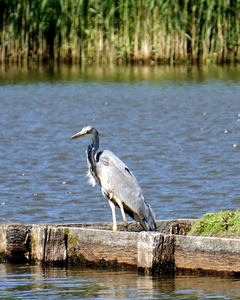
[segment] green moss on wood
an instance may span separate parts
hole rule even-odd
[[[81,254],[76,255],[76,252],[73,256],[69,257],[68,262],[71,264],[79,264],[85,266],[83,265],[88,265],[89,262],[84,255],[85,254],[79,253]]]
[[[228,210],[226,211],[221,211],[212,213],[208,213],[204,215],[196,221],[188,234],[189,235],[207,236],[214,237],[240,238],[240,210],[232,211]]]

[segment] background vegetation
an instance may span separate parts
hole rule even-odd
[[[11,63],[18,63],[35,61],[39,62],[51,60],[56,61],[62,61],[77,64],[88,62],[108,62],[125,63],[142,62],[152,64],[156,63],[197,62],[206,62],[227,63],[239,61],[240,29],[240,0],[0,0],[0,62],[7,61]]]
[[[240,210],[232,211],[221,211],[213,213],[209,213],[204,215],[199,219],[195,222],[191,230],[188,234],[191,235],[212,236],[219,237],[240,238]]]

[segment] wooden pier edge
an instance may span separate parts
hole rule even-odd
[[[7,224],[0,224],[0,261],[5,262],[16,262],[37,264],[60,265],[74,264],[85,265],[95,265],[108,268],[115,267],[121,267],[134,268],[142,270],[146,273],[154,272],[163,273],[172,273],[176,271],[189,271],[213,273],[226,273],[236,275],[240,275],[240,239],[215,238],[207,237],[187,236],[186,234],[196,220],[182,220],[177,220],[157,221],[157,232],[146,232],[135,222],[130,222],[129,231],[124,231],[124,225],[119,223],[119,231],[113,232],[111,229],[112,223],[93,223],[41,225]]]
[[[175,262],[175,266],[176,270],[181,271],[187,271],[191,270],[197,272],[209,273],[210,274],[219,273],[231,275],[240,275],[240,239],[224,238],[212,237],[190,236],[184,236],[176,235],[175,238],[174,254]]]

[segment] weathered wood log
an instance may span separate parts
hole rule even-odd
[[[29,259],[29,229],[26,225],[18,224],[12,224],[3,227],[2,234],[5,235],[5,241],[2,242],[5,246],[5,260],[9,262],[27,262]]]
[[[56,264],[61,264],[66,262],[67,256],[67,246],[66,242],[65,229],[63,230],[55,226],[33,225],[31,231],[31,241],[30,245],[31,253],[31,261],[37,264],[41,263]]]
[[[65,229],[68,237],[68,258],[70,263],[74,263],[79,262],[89,264],[90,262],[96,264],[102,262],[108,262],[111,264],[124,264],[132,266],[137,266],[137,241],[138,233],[117,231],[115,232],[111,231],[81,228],[75,228],[74,227]]]
[[[109,266],[127,266],[141,269],[147,272],[151,271],[166,272],[172,272],[174,267],[173,246],[173,236],[171,236],[156,232],[127,232],[119,231],[115,232],[107,230],[77,227],[41,226],[33,225],[31,233],[31,257],[33,262],[38,263],[45,263],[54,264],[66,262],[77,264]]]
[[[141,232],[138,237],[138,265],[137,263],[139,269],[143,269],[147,274],[149,270],[161,273],[172,273],[174,270],[174,239],[172,235],[169,235],[158,233]]]
[[[180,219],[176,220],[162,220],[156,221],[157,231],[166,234],[175,234],[184,235],[188,232],[189,232],[192,226],[196,220],[194,219]],[[108,230],[112,231],[112,223],[106,223],[108,222],[104,223],[70,223],[57,225],[55,226],[66,227],[77,227],[97,229]],[[143,231],[143,229],[141,225],[134,221],[127,223],[129,224],[128,229],[129,232],[139,232]],[[126,231],[124,224],[119,222],[118,225],[118,231]]]
[[[130,229],[133,231],[125,231],[123,224],[119,224],[119,231],[115,232],[111,230],[112,223],[92,223],[70,224],[42,225],[4,224],[0,225],[0,260],[7,262],[26,262],[38,264],[72,264],[97,265],[105,267],[110,267],[125,266],[142,270],[147,273],[152,272],[170,272],[186,270],[190,271],[217,272],[222,272],[230,274],[240,274],[240,239],[219,238],[192,236],[185,235],[190,229],[195,220],[170,220],[168,221],[156,221],[158,232],[146,232],[135,222],[130,223]]]
[[[221,272],[231,274],[240,274],[240,239],[221,238],[213,237],[185,236],[175,236],[175,248],[174,252],[175,262],[175,266],[177,270],[192,270],[203,271],[206,273],[210,273]]]
[[[1,224],[0,231],[0,262],[6,260],[6,256],[7,242],[6,233],[7,229],[7,225],[3,224]]]
[[[119,231],[115,232],[110,230],[112,223],[98,223],[54,225],[20,225],[16,224],[2,225],[0,239],[2,242],[1,252],[5,254],[5,261],[28,261],[32,263],[40,264],[45,263],[54,265],[65,263],[79,263],[88,265],[95,264],[103,266],[127,266],[141,269],[147,272],[151,271],[166,272],[172,271],[174,267],[173,246],[173,235],[156,232],[143,232],[141,227],[135,222],[131,222],[129,227],[136,232],[126,231],[123,224],[119,224]],[[158,224],[160,227],[165,228],[165,232],[172,232],[175,222],[163,221]]]

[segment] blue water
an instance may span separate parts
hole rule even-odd
[[[93,188],[87,184],[85,153],[89,140],[70,140],[71,136],[87,125],[94,125],[101,134],[101,150],[110,149],[128,165],[137,178],[147,202],[151,204],[157,219],[198,218],[204,213],[228,209],[240,209],[239,169],[240,133],[240,74],[238,68],[189,68],[185,67],[173,68],[92,68],[84,70],[72,68],[24,70],[8,69],[2,68],[0,72],[0,167],[0,218],[1,222],[40,223],[112,222],[111,213],[106,200],[102,197],[99,187]],[[50,296],[54,299],[82,298],[187,299],[235,299],[240,294],[239,283],[231,279],[180,276],[170,280],[140,276],[134,272],[120,273],[109,273],[85,270],[41,270],[37,267],[1,265],[1,291],[3,299],[22,298],[33,299]],[[172,291],[165,293],[164,286],[170,287]],[[118,212],[118,222],[122,216]],[[147,282],[147,287],[143,285],[142,281]],[[221,289],[225,283],[227,289]],[[103,276],[107,277],[103,283]]]
[[[144,276],[135,272],[127,271],[116,271],[72,268],[68,269],[56,268],[42,268],[38,266],[21,266],[8,264],[4,265],[0,265],[0,299],[64,299],[131,299],[206,299],[240,299],[240,279],[205,276],[175,275],[177,276]]]
[[[137,80],[137,75],[129,82],[124,82],[122,72],[119,80],[105,81],[75,76],[75,80],[60,80],[55,72],[50,82],[47,78],[34,82],[22,81],[6,84],[6,79],[0,87],[1,128],[0,143],[0,175],[1,205],[0,218],[13,222],[36,223],[88,222],[101,221],[111,221],[111,213],[106,200],[102,196],[99,187],[94,189],[87,184],[85,153],[90,140],[70,140],[71,136],[85,126],[91,124],[101,133],[100,149],[110,149],[129,166],[138,180],[146,199],[152,206],[158,219],[189,218],[199,218],[203,213],[227,209],[238,209],[240,202],[239,171],[240,109],[239,103],[240,95],[239,74],[233,81],[232,74],[229,80],[220,80],[206,77],[201,79],[175,79],[164,81],[157,81],[156,76],[150,74],[147,81]],[[119,213],[118,221],[122,220]]]

